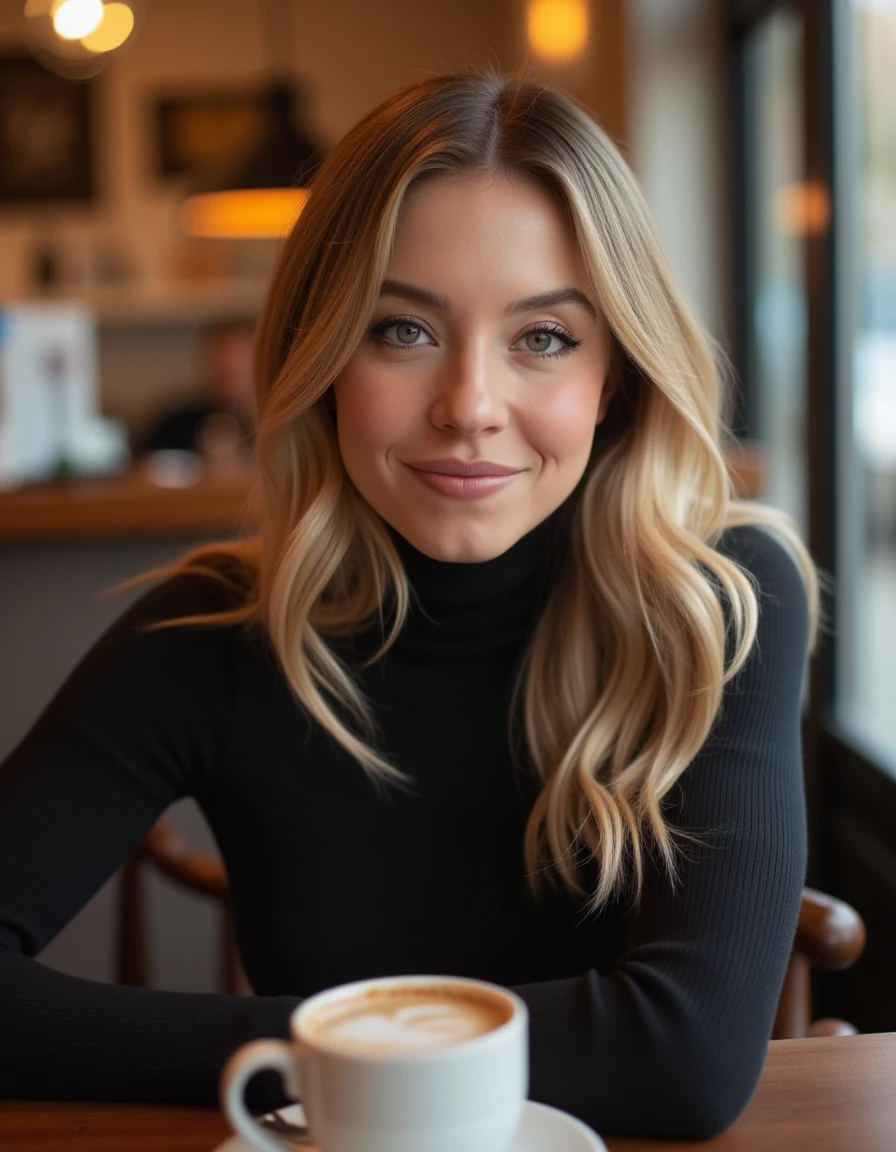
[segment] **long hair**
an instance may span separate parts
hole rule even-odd
[[[676,836],[664,817],[663,800],[705,743],[720,707],[724,685],[744,664],[755,638],[759,605],[749,576],[717,547],[726,528],[749,523],[767,526],[785,538],[806,582],[814,630],[818,600],[815,571],[789,520],[779,512],[735,499],[723,457],[726,393],[719,358],[678,289],[634,177],[607,135],[572,101],[549,88],[477,74],[430,78],[403,89],[362,120],[331,153],[314,179],[310,199],[284,245],[260,320],[256,350],[260,519],[258,536],[247,542],[197,550],[181,566],[216,572],[236,561],[245,573],[241,606],[206,620],[256,622],[264,627],[300,705],[378,782],[402,776],[378,746],[372,712],[331,641],[380,623],[386,652],[402,629],[410,600],[406,575],[384,524],[354,489],[340,459],[329,389],[363,337],[385,276],[402,201],[412,183],[441,174],[503,172],[548,188],[574,229],[597,300],[611,332],[613,368],[619,383],[577,494],[564,561],[522,664],[513,711],[541,789],[528,821],[524,851],[531,876],[548,875],[585,895],[595,910],[623,891],[639,894],[646,857],[655,851],[675,877]]]

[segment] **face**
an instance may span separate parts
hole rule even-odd
[[[489,176],[431,178],[410,191],[402,208],[388,273],[366,335],[334,385],[339,448],[350,479],[375,511],[421,552],[441,561],[480,562],[499,556],[555,510],[571,494],[587,465],[596,426],[603,418],[609,401],[610,342],[571,227],[547,191],[519,177]]]

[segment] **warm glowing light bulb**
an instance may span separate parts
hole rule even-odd
[[[526,21],[529,46],[534,53],[546,60],[557,63],[568,62],[581,54],[587,45],[589,30],[589,20],[587,0],[528,0]]]
[[[133,30],[135,21],[133,12],[126,3],[116,2],[105,3],[102,20],[95,30],[89,34],[81,37],[81,44],[91,52],[99,54],[113,51],[125,42]]]
[[[67,40],[77,40],[89,35],[98,27],[103,19],[103,0],[59,0],[52,11],[52,19],[54,30],[60,38]]]

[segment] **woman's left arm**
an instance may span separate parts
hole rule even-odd
[[[725,547],[756,578],[760,610],[757,640],[744,668],[726,688],[721,713],[705,747],[681,779],[673,823],[700,840],[682,842],[675,885],[659,865],[648,870],[640,906],[632,915],[626,950],[613,972],[519,987],[531,1015],[531,1096],[574,1112],[603,1132],[685,1138],[706,1138],[726,1128],[742,1111],[758,1081],[794,936],[806,863],[806,835],[800,731],[801,698],[808,632],[806,595],[794,562],[783,546],[761,529],[743,528],[729,532]]]

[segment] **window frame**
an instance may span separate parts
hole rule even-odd
[[[828,230],[805,238],[805,284],[807,308],[806,443],[808,544],[813,557],[836,589],[841,572],[840,555],[849,520],[842,479],[848,476],[849,448],[840,429],[848,429],[852,370],[851,260],[849,250],[853,207],[851,175],[837,160],[850,132],[851,101],[835,99],[838,84],[847,84],[851,38],[849,0],[728,0],[728,43],[733,132],[729,156],[733,214],[734,364],[744,391],[737,413],[737,428],[748,435],[755,427],[758,398],[751,394],[749,366],[750,292],[747,190],[742,175],[748,162],[748,100],[744,47],[750,34],[770,15],[785,8],[799,14],[803,30],[804,173],[806,181],[816,181],[829,190],[832,212]],[[896,781],[869,746],[836,722],[838,650],[843,641],[835,626],[843,617],[835,598],[828,603],[835,627],[824,634],[810,666],[806,713],[803,727],[810,842],[810,882],[855,904],[866,919],[870,937],[866,954],[852,972],[814,981],[815,1012],[844,1016],[865,1031],[896,1029],[896,990],[890,977],[896,944],[896,851],[891,846],[896,825]]]

